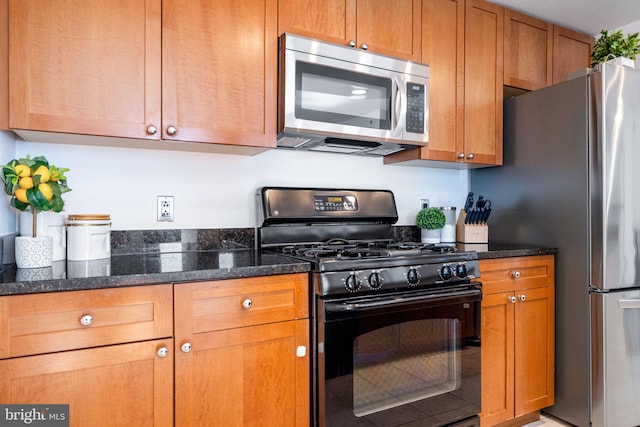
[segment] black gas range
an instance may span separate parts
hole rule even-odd
[[[269,187],[257,191],[258,221],[261,225],[256,232],[258,249],[272,251],[310,262],[314,272],[321,274],[321,286],[314,290],[317,295],[325,296],[346,294],[356,295],[455,286],[469,283],[479,276],[476,252],[460,252],[453,246],[394,241],[392,227],[398,218],[393,192],[382,190],[348,190]]]
[[[383,190],[365,190],[265,187],[256,191],[258,226],[256,233],[256,247],[262,251],[272,251],[309,262],[312,266],[310,275],[313,396],[312,425],[322,427],[357,425],[388,426],[387,420],[404,419],[417,425],[444,426],[478,426],[480,406],[480,339],[479,328],[481,293],[476,252],[455,251],[455,247],[394,241],[393,226],[398,218],[393,192]]]

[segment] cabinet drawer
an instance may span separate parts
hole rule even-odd
[[[541,256],[532,256],[479,260],[480,276],[480,280],[483,284],[483,294],[489,294],[513,291],[521,289],[526,289],[553,286],[554,282],[554,255],[543,255]]]
[[[175,336],[181,336],[240,327],[304,318],[308,317],[308,294],[309,280],[307,274],[291,274],[204,282],[175,285]]]
[[[138,341],[172,336],[172,285],[157,285],[136,287],[9,296],[0,298],[0,358],[28,355]]]

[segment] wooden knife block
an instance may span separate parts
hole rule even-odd
[[[462,209],[458,218],[456,225],[456,241],[462,243],[488,243],[488,224],[465,224],[464,221],[466,217],[466,213],[465,209]]]

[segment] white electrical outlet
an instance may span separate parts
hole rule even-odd
[[[166,221],[170,222],[174,220],[174,196],[157,196],[157,221]]]

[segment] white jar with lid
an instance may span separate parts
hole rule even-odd
[[[69,215],[66,222],[67,236],[67,259],[72,261],[105,259],[111,257],[110,242],[111,224],[110,219],[110,215],[104,214],[80,214],[78,215]]]
[[[445,216],[446,220],[444,227],[441,230],[441,239],[440,239],[442,243],[456,243],[456,207],[441,207],[440,209],[442,210]]]

